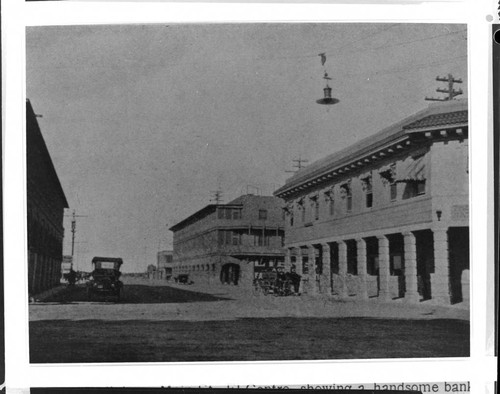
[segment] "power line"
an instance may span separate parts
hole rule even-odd
[[[75,237],[76,231],[76,218],[79,217],[87,217],[87,215],[76,215],[76,210],[73,210],[73,211],[72,215],[65,215],[67,218],[68,216],[72,217],[71,224],[72,241],[71,248],[71,256],[73,260],[74,254]]]
[[[295,169],[291,170],[287,170],[284,172],[291,173],[295,173],[299,171],[301,169],[305,167],[307,167],[303,164],[308,163],[308,160],[300,158],[302,157],[300,155],[298,159],[293,159],[292,162],[293,162],[292,167]]]
[[[368,72],[355,73],[351,73],[341,74],[345,77],[348,76],[371,75],[380,75],[396,73],[421,69],[430,67],[452,63],[458,61],[458,59],[462,59],[467,57],[467,54],[462,56],[458,56],[453,58],[449,58],[448,60],[443,60],[417,64],[405,67],[396,67],[388,69],[378,71]]]
[[[238,56],[238,60],[259,61],[272,61],[292,59],[304,59],[317,57],[319,52],[323,52],[327,55],[333,56],[337,56],[341,53],[358,53],[361,50],[351,50],[346,52],[342,52],[344,48],[350,47],[360,42],[367,41],[367,36],[365,33],[362,37],[333,49],[315,51],[315,53],[300,55],[291,55],[268,57],[261,56],[255,57]],[[464,29],[427,37],[388,44],[377,47],[363,49],[363,52],[378,50],[393,47],[415,43],[447,36],[468,31]],[[181,65],[199,65],[199,62],[190,62],[181,61],[177,62],[166,62],[154,64],[149,64],[149,67],[164,67]],[[370,40],[375,36],[383,33],[398,25],[396,23],[373,33],[369,36]],[[225,63],[229,60],[225,58],[220,58],[213,61],[216,63]],[[63,66],[51,66],[51,69],[67,68]]]
[[[452,100],[457,96],[463,94],[463,89],[454,90],[454,84],[457,83],[461,84],[463,82],[462,79],[455,79],[452,74],[449,74],[445,77],[436,77],[436,81],[442,82],[446,82],[448,86],[448,89],[438,88],[435,90],[440,93],[445,93],[448,95],[445,97],[438,97],[440,98],[432,97],[425,97],[425,101],[448,101]]]
[[[211,191],[212,195],[212,199],[211,197],[210,202],[216,202],[214,203],[218,205],[221,204],[223,201],[223,194],[222,190],[218,189],[214,191]]]

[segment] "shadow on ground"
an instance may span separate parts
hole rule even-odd
[[[231,298],[215,296],[208,294],[199,292],[195,292],[167,286],[151,286],[145,285],[132,284],[124,286],[121,299],[119,304],[141,304],[164,303],[210,302],[227,300]],[[69,287],[56,294],[50,296],[43,300],[42,304],[45,302],[66,304],[84,302],[88,301],[86,289],[85,285],[79,285],[72,288]],[[111,302],[116,302],[116,297],[93,296],[92,301]]]
[[[253,360],[359,359],[373,358],[469,357],[470,330],[468,322],[449,319],[419,320],[356,318],[247,318],[230,321],[108,321],[97,320],[71,321],[66,320],[30,322],[30,362],[35,363],[116,362],[226,361]]]

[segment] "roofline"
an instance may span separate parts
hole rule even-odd
[[[215,208],[220,207],[238,208],[243,206],[243,204],[233,204],[230,203],[226,204],[210,204],[199,210],[195,212],[186,218],[175,224],[168,229],[173,232],[174,232],[180,229],[180,227],[181,227],[186,224],[197,216],[198,216],[203,213],[213,210],[215,211]]]
[[[110,257],[103,257],[97,256],[92,258],[92,263],[93,263],[97,261],[110,262],[114,262],[123,263],[123,259],[122,258]]]
[[[32,117],[37,128],[37,130],[41,138],[42,142],[42,148],[47,155],[49,167],[55,180],[64,203],[64,208],[70,208],[63,189],[56,171],[49,151],[47,147],[37,119],[33,108],[31,103],[29,99],[26,99],[27,109],[26,116],[30,116]],[[26,120],[26,127],[27,125],[27,118]]]
[[[410,136],[419,133],[427,131],[434,131],[452,128],[459,129],[468,127],[468,124],[455,124],[436,126],[404,130],[404,125],[410,124],[424,117],[442,113],[456,112],[458,110],[443,110],[447,107],[466,105],[466,100],[459,101],[458,100],[444,104],[433,104],[398,122],[341,150],[316,161],[315,163],[325,160],[324,164],[309,172],[310,166],[306,167],[295,175],[288,179],[284,185],[274,192],[274,196],[282,197],[298,187],[305,188],[304,184],[312,182],[310,186],[320,183],[322,178],[326,181],[325,175],[329,178],[333,177],[332,173],[339,171],[343,174],[342,168],[354,162],[362,160],[367,161],[370,156],[377,154],[383,155],[382,150],[389,149],[391,145],[396,145],[401,143],[410,144]],[[368,144],[365,146],[361,146],[358,150],[354,150],[354,147],[364,143]],[[393,133],[383,138],[383,134],[392,132]],[[326,162],[330,156],[333,161],[330,163]],[[335,160],[334,156],[340,156]],[[377,137],[382,138],[377,141]],[[349,151],[353,151],[350,156]],[[375,140],[371,143],[370,144],[370,140]]]

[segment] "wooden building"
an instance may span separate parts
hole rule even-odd
[[[211,284],[228,284],[251,288],[256,272],[283,264],[284,260],[283,240],[284,236],[282,203],[278,198],[270,196],[258,196],[248,194],[240,197],[227,204],[213,204],[205,207],[170,228],[173,233],[173,244],[174,258],[173,275],[188,274],[193,281]]]
[[[28,234],[28,289],[30,294],[37,294],[60,284],[64,232],[63,225],[64,209],[69,207],[67,201],[39,126],[35,113],[29,100],[27,100],[26,108],[27,186],[27,212]]]

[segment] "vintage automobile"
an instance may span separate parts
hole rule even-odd
[[[174,277],[175,283],[191,285],[192,284],[194,284],[195,283],[191,280],[190,279],[188,274],[179,274],[178,276]]]
[[[124,261],[121,258],[105,257],[94,257],[92,260],[93,270],[90,275],[90,279],[87,283],[87,296],[90,301],[94,295],[105,297],[110,296],[115,297],[118,302],[120,299],[123,287],[123,283],[119,280],[121,273],[120,268]]]

